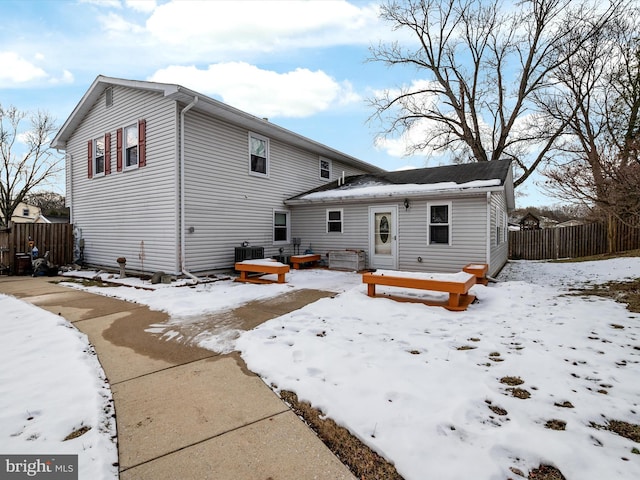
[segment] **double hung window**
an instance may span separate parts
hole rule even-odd
[[[289,216],[290,216],[288,211],[279,211],[275,210],[273,218],[273,240],[274,244],[278,244],[289,243],[290,233],[290,223]]]
[[[269,142],[267,138],[260,136],[256,134],[250,133],[249,136],[250,170],[250,174],[265,176],[269,176]]]
[[[343,233],[343,209],[335,209],[333,210],[327,210],[326,214],[327,216],[327,233],[335,232],[338,233]]]
[[[138,139],[139,141],[138,132],[138,124],[134,124],[124,128],[124,152],[125,168],[134,167],[138,167]]]
[[[439,204],[428,204],[428,244],[438,244],[451,245],[451,202],[447,203]]]

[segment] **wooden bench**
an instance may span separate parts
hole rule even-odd
[[[487,285],[488,283],[487,275],[488,271],[488,264],[480,263],[475,264],[468,264],[463,267],[463,271],[472,274],[476,277],[476,283],[478,284]]]
[[[435,306],[440,306],[453,311],[463,311],[475,300],[475,296],[468,293],[470,288],[476,284],[476,277],[472,274],[465,272],[461,272],[454,274],[423,274],[410,272],[378,271],[363,274],[363,283],[367,284],[367,294],[371,297],[384,297],[399,301],[417,302]],[[376,295],[376,285],[417,289],[449,293],[448,301],[433,300],[404,297],[392,295]]]
[[[289,266],[271,259],[261,259],[257,260],[247,260],[235,263],[235,270],[240,272],[240,277],[235,280],[241,282],[260,283],[285,283],[285,274],[289,272],[290,270]],[[263,279],[262,276],[269,274],[277,274],[277,282],[269,279]]]
[[[294,269],[300,269],[304,265],[309,264],[309,266],[316,266],[318,262],[322,259],[320,254],[305,254],[303,255],[295,255],[290,257],[290,261]]]

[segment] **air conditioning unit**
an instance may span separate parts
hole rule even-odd
[[[264,247],[250,247],[235,247],[235,262],[241,262],[245,260],[260,259],[264,258]]]

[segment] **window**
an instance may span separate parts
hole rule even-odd
[[[289,243],[289,211],[274,211],[273,234],[273,238],[274,244],[279,243]]]
[[[269,172],[269,142],[267,138],[251,133],[249,136],[250,164],[250,172],[253,174],[268,176]]]
[[[327,233],[333,232],[342,233],[343,229],[343,209],[337,209],[335,210],[327,210]]]
[[[505,212],[500,208],[496,207],[495,210],[496,232],[496,239],[495,244],[498,245],[506,241],[506,227],[507,221]]]
[[[107,108],[113,105],[113,89],[112,87],[108,87],[105,91],[105,105]]]
[[[451,218],[451,203],[446,203],[444,204],[428,204],[428,244],[442,244],[449,245],[451,242],[450,234]]]
[[[93,156],[94,162],[93,169],[94,175],[100,175],[105,173],[105,144],[104,137],[96,139],[93,140]]]
[[[323,179],[330,179],[331,175],[331,161],[327,159],[321,157],[319,161],[320,171],[320,178]]]
[[[24,208],[23,211],[22,215],[25,217],[28,217],[30,212],[29,209],[30,208]]]
[[[138,166],[138,123],[133,125],[129,126],[124,129],[124,152],[125,168]]]

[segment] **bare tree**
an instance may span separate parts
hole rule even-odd
[[[638,191],[640,179],[640,41],[637,34],[640,23],[639,8],[626,8],[623,15],[612,17],[605,27],[585,44],[579,53],[557,71],[557,90],[553,96],[540,96],[540,104],[546,109],[547,115],[567,122],[568,127],[558,149],[559,153],[544,172],[548,176],[547,189],[551,194],[565,200],[589,205],[606,218],[616,218],[628,224],[636,225],[640,223],[640,202]]]
[[[398,42],[372,47],[372,60],[382,62],[390,66],[399,65],[412,66],[425,75],[425,80],[399,90],[388,90],[370,100],[377,117],[385,127],[384,136],[403,134],[422,126],[422,139],[410,147],[415,151],[427,148],[451,154],[457,162],[487,161],[509,158],[517,165],[516,187],[521,184],[543,163],[568,124],[566,119],[550,119],[538,110],[535,99],[538,93],[551,87],[555,71],[568,62],[572,57],[617,8],[617,3],[603,6],[568,0],[528,0],[514,2],[504,9],[499,3],[480,0],[409,0],[388,2],[381,7],[381,17],[392,23],[394,29],[411,32],[418,47],[404,47]],[[568,39],[576,37],[577,32],[581,41],[568,43]]]
[[[56,131],[54,120],[46,113],[40,111],[30,116],[14,107],[4,108],[0,107],[0,154],[2,163],[0,165],[0,226],[7,226],[17,205],[24,200],[25,195],[35,187],[40,185],[51,179],[62,170],[62,158],[55,155],[48,145],[50,141],[50,135]],[[21,124],[27,116],[30,121],[30,129],[22,132]]]
[[[44,216],[61,216],[67,214],[65,203],[65,197],[58,193],[51,191],[41,191],[43,190],[35,192],[33,191],[24,196],[24,200],[27,204],[35,206],[40,208]]]

